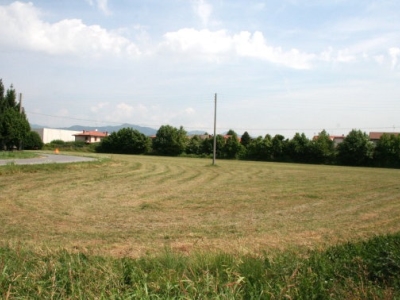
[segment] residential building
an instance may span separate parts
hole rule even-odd
[[[108,132],[100,132],[96,130],[92,131],[90,131],[82,130],[84,131],[76,134],[74,134],[75,138],[75,141],[83,141],[86,143],[94,143],[99,142],[108,135]]]
[[[369,138],[371,142],[377,143],[383,134],[392,135],[398,136],[400,133],[398,132],[370,132],[369,134]]]
[[[342,143],[345,137],[344,135],[330,135],[329,138],[334,143],[334,147],[336,147],[341,143]],[[317,135],[313,137],[313,140],[316,140],[318,137],[318,135]]]

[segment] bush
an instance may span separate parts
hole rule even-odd
[[[95,143],[87,144],[83,141],[73,141],[67,142],[60,140],[54,140],[49,143],[44,145],[42,149],[49,150],[53,150],[57,149],[61,151],[70,151],[89,152],[95,152],[96,146],[100,143]]]
[[[32,131],[30,131],[25,139],[24,138],[23,144],[23,148],[26,150],[38,150],[42,149],[44,144],[41,139],[40,135],[36,132]]]

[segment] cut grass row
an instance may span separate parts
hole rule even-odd
[[[267,255],[235,255],[224,253],[194,253],[188,256],[166,250],[162,255],[142,257],[138,259],[102,257],[64,251],[49,252],[42,255],[18,248],[14,249],[7,247],[0,248],[0,296],[4,299],[398,299],[400,295],[400,233],[376,237],[366,241],[346,244],[329,248],[324,251],[310,251],[305,258],[286,250],[270,259]]]
[[[139,257],[151,253],[161,252],[166,248],[186,254],[197,251],[236,253],[257,253],[294,248],[300,251],[322,248],[339,243],[400,231],[400,170],[377,169],[235,161],[217,161],[217,166],[213,167],[210,161],[203,159],[113,155],[110,159],[100,162],[62,165],[24,166],[13,165],[0,167],[0,241],[9,245],[22,245],[39,252],[43,249],[64,249],[105,255]]]
[[[400,170],[394,170],[230,161],[219,161],[215,168],[208,160],[200,159],[113,155],[110,159],[88,163],[30,166],[7,165],[0,168],[0,294],[3,299],[23,298],[36,299],[49,298],[178,299],[269,299],[328,299],[391,299],[400,297]]]

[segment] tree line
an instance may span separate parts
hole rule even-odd
[[[235,131],[229,130],[226,135],[216,135],[216,157],[224,159],[236,159],[266,161],[323,164],[333,164],[355,166],[370,166],[400,168],[400,136],[393,134],[384,134],[376,144],[370,141],[369,136],[360,130],[354,129],[344,138],[343,142],[335,146],[328,133],[324,130],[316,137],[312,139],[307,138],[304,133],[296,133],[292,139],[288,139],[279,134],[272,136],[268,134],[264,136],[252,137],[245,131],[240,139]],[[95,151],[106,153],[137,154],[148,154],[174,156],[182,155],[200,157],[212,157],[214,137],[207,134],[189,137],[183,127],[178,128],[168,125],[163,125],[158,130],[155,137],[151,138],[131,128],[125,128],[112,133],[95,146]],[[31,131],[27,117],[21,104],[17,102],[16,92],[12,84],[6,91],[0,78],[0,150],[27,149],[40,149],[44,146],[38,133]]]
[[[400,136],[392,134],[384,134],[376,144],[370,141],[369,137],[364,131],[353,129],[344,139],[341,143],[336,146],[325,129],[312,139],[307,138],[304,133],[296,133],[292,139],[288,139],[278,134],[273,137],[269,134],[253,138],[246,132],[239,138],[237,133],[233,130],[229,130],[226,135],[216,135],[216,154],[218,158],[281,162],[307,163],[318,164],[331,164],[355,166],[370,166],[400,168]],[[214,137],[207,134],[189,137],[183,127],[178,128],[168,125],[162,125],[154,137],[150,138],[132,128],[125,128],[112,133],[101,141],[96,148],[96,152],[109,153],[132,154],[148,154],[174,156],[182,155],[200,157],[212,157]]]

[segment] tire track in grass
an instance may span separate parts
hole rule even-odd
[[[400,227],[398,214],[400,189],[395,189],[400,177],[400,172],[317,166],[227,161],[218,161],[216,167],[209,165],[209,160],[137,156],[116,156],[112,160],[97,167],[77,167],[49,173],[45,171],[34,174],[17,174],[3,178],[0,200],[1,214],[6,216],[0,223],[3,228],[14,226],[16,230],[3,236],[1,240],[12,239],[37,245],[45,245],[67,247],[71,245],[97,247],[104,253],[117,253],[118,249],[141,249],[156,251],[169,247],[176,249],[181,246],[186,249],[223,249],[229,251],[239,251],[242,246],[250,251],[273,246],[283,248],[299,244],[309,246],[313,244],[371,234]],[[30,193],[20,192],[21,187],[32,187]],[[345,211],[352,206],[354,211]]]

